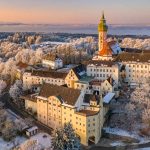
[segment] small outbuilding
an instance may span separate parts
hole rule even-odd
[[[38,127],[36,126],[32,126],[34,127],[31,127],[27,129],[26,130],[26,134],[29,138],[30,137],[37,134],[38,132]]]

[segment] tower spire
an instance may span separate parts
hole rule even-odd
[[[102,10],[102,18],[100,19],[105,20],[104,10],[103,12]]]
[[[106,23],[104,12],[103,10],[102,14],[99,25],[98,24],[99,39],[99,55],[102,56],[106,56],[111,55],[111,50],[109,46],[108,47],[107,38],[107,33],[108,27]]]
[[[106,24],[105,15],[104,14],[104,10],[102,13],[102,18],[101,16],[100,22],[98,26],[98,31],[103,31],[107,32],[108,28],[108,26]]]

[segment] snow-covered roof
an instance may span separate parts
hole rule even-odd
[[[132,82],[131,81],[130,86],[137,86],[137,83],[136,82]]]
[[[109,92],[103,99],[103,102],[107,104],[110,103],[110,102],[115,95],[115,93],[113,93]]]
[[[29,132],[31,132],[38,129],[38,127],[36,126],[34,126],[26,130]]]

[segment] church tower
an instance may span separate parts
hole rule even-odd
[[[100,22],[98,26],[99,42],[98,40],[99,44],[99,53],[105,46],[105,44],[107,39],[107,35],[108,25],[107,27],[105,17],[103,12],[101,19],[100,18]]]
[[[107,41],[107,36],[108,26],[107,26],[104,14],[103,12],[101,19],[100,18],[100,22],[98,26],[99,42],[98,40],[99,47],[99,51],[98,58],[104,60],[111,60],[112,58],[112,50]]]

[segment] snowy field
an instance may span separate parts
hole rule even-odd
[[[38,133],[38,134],[30,138],[30,139],[37,140],[39,141],[37,142],[45,148],[49,148],[51,145],[51,139],[52,139],[50,135],[46,133]]]
[[[141,148],[135,150],[150,150],[150,147],[146,147],[148,148]]]
[[[45,148],[50,148],[51,146],[51,136],[49,134],[42,132],[40,133],[36,134],[38,135],[32,136],[32,137],[28,139],[25,137],[19,137],[19,136],[14,139],[13,141],[8,142],[4,141],[1,137],[0,140],[0,150],[11,150],[15,145],[19,145],[23,147],[24,147],[29,140],[31,141],[32,140],[36,140],[38,144],[39,145],[40,145]]]
[[[133,134],[130,133],[126,131],[121,129],[113,128],[105,127],[107,128],[103,128],[106,133],[108,133],[121,136],[130,137],[134,138],[138,138],[137,135]]]
[[[13,148],[15,144],[22,144],[25,140],[26,142],[26,138],[22,137],[18,137],[20,136],[16,137],[13,141],[8,142],[4,141],[1,137],[0,140],[0,150],[9,150]],[[15,142],[14,143],[14,141],[15,141]]]
[[[51,146],[51,136],[48,134],[43,132],[39,132],[39,133],[34,136],[33,136],[29,138],[28,138],[24,136],[18,136],[12,140],[8,142],[3,140],[0,136],[0,150],[10,150],[14,147],[16,146],[27,147],[27,145],[33,141],[36,141],[38,146],[40,145],[41,147],[47,149],[45,148],[50,148]],[[10,119],[14,121],[22,119],[21,118],[9,109],[6,109],[7,115],[9,120]],[[27,150],[24,148],[20,149],[23,150]]]

